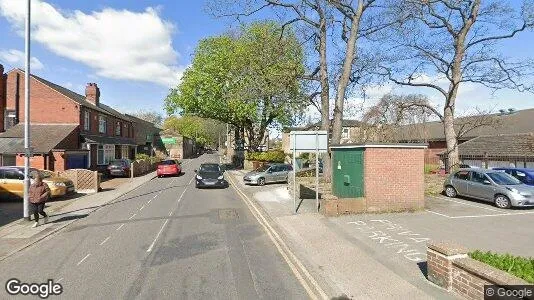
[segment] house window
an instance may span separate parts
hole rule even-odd
[[[106,133],[107,125],[107,121],[105,116],[99,116],[99,133]]]
[[[344,139],[348,139],[349,137],[349,128],[343,128],[342,131],[342,138]]]
[[[84,111],[84,130],[86,131],[90,131],[90,112],[88,111]]]
[[[115,147],[114,145],[106,144],[99,144],[98,147],[97,160],[97,164],[100,165],[106,165],[110,163],[110,161],[114,160],[115,158]]]
[[[121,136],[121,132],[122,130],[121,126],[121,122],[117,122],[115,128],[115,135],[117,136]]]
[[[16,118],[16,114],[15,110],[7,110],[6,108],[4,116],[5,115],[6,116],[4,122],[4,130],[6,130],[14,126],[18,123]]]
[[[122,158],[124,159],[128,159],[129,157],[129,146],[125,145],[123,145],[122,148]]]
[[[126,135],[126,137],[130,137],[130,133],[129,126],[126,122],[126,124],[124,124]]]

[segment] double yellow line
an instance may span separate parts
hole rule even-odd
[[[299,282],[306,291],[311,299],[329,299],[329,298],[324,291],[306,268],[294,254],[273,227],[272,227],[267,219],[258,207],[256,203],[252,200],[239,188],[238,188],[232,175],[231,175],[226,179],[231,182],[233,187],[245,203],[253,215],[263,228],[281,255],[284,259]]]

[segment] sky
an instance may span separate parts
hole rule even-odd
[[[225,32],[233,24],[233,20],[216,18],[207,13],[205,0],[194,1],[182,0],[138,0],[134,1],[114,0],[76,1],[68,0],[32,0],[32,73],[84,95],[85,83],[96,82],[101,89],[101,101],[125,113],[132,113],[139,110],[154,110],[163,112],[163,102],[170,88],[176,86],[183,71],[191,62],[193,52],[199,40]],[[24,45],[23,33],[25,12],[23,0],[0,0],[0,61],[7,70],[17,67],[23,67]],[[534,107],[534,95],[505,90],[493,94],[488,89],[473,85],[462,85],[458,99],[458,111],[467,112],[477,109],[496,110],[503,108],[525,109]],[[522,33],[515,39],[502,44],[500,51],[511,57],[526,57],[534,47],[534,32]],[[391,83],[367,88],[368,105],[387,92],[405,93],[410,92],[427,94],[436,105],[441,104],[438,95],[427,89],[399,88]]]

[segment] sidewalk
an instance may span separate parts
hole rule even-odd
[[[380,257],[364,244],[342,230],[335,221],[325,217],[315,211],[315,199],[301,202],[298,215],[293,213],[293,197],[289,194],[285,185],[268,185],[264,187],[250,186],[244,186],[242,179],[245,171],[229,171],[234,186],[258,203],[274,222],[276,227],[285,238],[287,244],[319,282],[326,285],[323,289],[333,294],[328,296],[338,296],[344,294],[353,299],[376,299],[389,298],[398,299],[402,298],[417,299],[448,299],[452,297],[443,290],[431,284],[419,270],[417,275],[406,274],[405,270],[397,267],[387,258]]]
[[[49,221],[47,224],[32,228],[33,222],[28,222],[22,219],[10,223],[0,227],[0,261],[22,250],[55,233],[67,226],[78,219],[85,217],[102,206],[131,191],[155,177],[155,171],[151,173],[129,180],[116,188],[111,190],[94,194],[90,194],[82,197],[55,202],[51,202],[46,211],[49,213]]]

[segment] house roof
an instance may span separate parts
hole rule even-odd
[[[82,135],[82,142],[92,144],[105,144],[126,145],[136,145],[136,143],[130,138],[121,137],[117,136],[116,137],[112,137],[93,135]]]
[[[86,100],[86,97],[77,93],[66,88],[51,82],[45,79],[31,73],[31,77],[42,83],[63,95],[79,104],[79,105],[93,109],[99,112],[109,114],[121,119],[125,120],[130,121],[130,120],[126,115],[122,114],[110,107],[100,102],[97,106]],[[21,72],[24,73],[24,70],[16,69]]]
[[[75,124],[31,124],[30,129],[31,145],[34,153],[39,154],[47,153],[54,149],[79,126]],[[1,153],[10,154],[24,153],[24,123],[20,123],[10,128],[5,132],[0,134]]]
[[[534,131],[534,109],[526,109],[524,110],[518,110],[510,114],[492,114],[489,116],[495,118],[495,124],[488,126],[482,126],[472,130],[463,135],[462,139],[470,139],[479,136],[488,135],[503,134],[526,133]],[[445,140],[443,123],[439,121],[431,121],[433,122],[420,123],[411,125],[399,126],[396,131],[398,140],[413,140],[428,141]],[[458,118],[455,120],[456,124],[466,123],[472,120],[475,121],[485,116],[471,116],[470,117]],[[458,133],[460,125],[455,125],[456,130]]]
[[[525,156],[534,157],[534,131],[529,133],[492,135],[480,136],[458,145],[460,156],[478,156],[499,157],[507,156],[508,157],[523,157]]]

